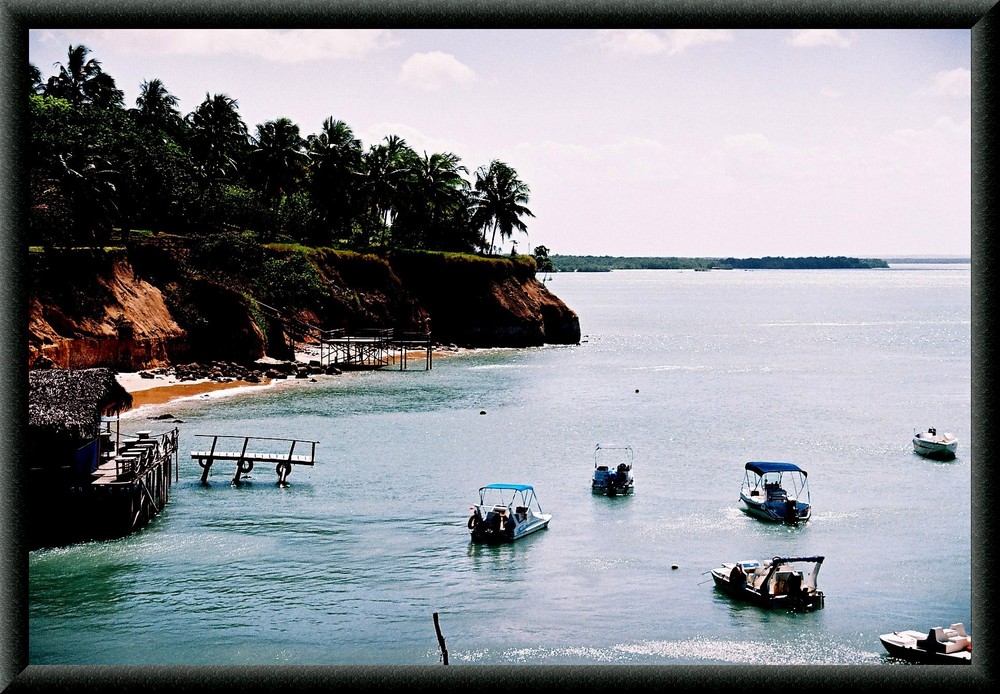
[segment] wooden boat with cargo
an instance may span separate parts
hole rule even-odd
[[[824,560],[824,556],[776,557],[766,561],[748,560],[732,563],[725,563],[711,571],[715,586],[732,597],[766,608],[789,608],[795,610],[809,610],[823,607],[825,596],[817,587],[817,579],[820,568]],[[796,564],[808,564],[812,567],[807,570],[796,566]]]

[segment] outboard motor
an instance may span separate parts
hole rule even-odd
[[[628,483],[628,465],[625,463],[620,463],[617,468],[617,476],[620,481],[620,486],[627,489]]]
[[[797,525],[799,521],[797,500],[791,497],[785,498],[785,507],[784,522],[787,524]]]

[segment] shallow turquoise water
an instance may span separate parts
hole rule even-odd
[[[872,271],[633,271],[555,275],[547,286],[579,314],[584,335],[581,345],[470,352],[435,361],[432,371],[357,373],[254,391],[191,399],[136,412],[122,422],[126,431],[167,428],[152,417],[168,411],[181,419],[181,470],[166,511],[142,532],[124,540],[33,552],[29,561],[29,657],[31,664],[436,664],[440,655],[431,615],[438,611],[452,664],[886,664],[878,633],[962,621],[974,633],[971,617],[971,461],[970,268],[934,266]],[[715,590],[706,572],[723,562],[788,553],[826,555],[819,582],[827,596],[826,609],[806,614],[771,613],[733,602]],[[220,466],[205,489],[187,452],[203,446],[196,433],[319,439],[317,466],[296,469],[282,490],[271,468],[256,469],[243,487],[230,487],[231,467]],[[465,523],[479,486],[497,481],[533,483],[544,510],[554,515],[549,529],[510,547],[471,546]],[[809,470],[815,517],[798,528],[769,526],[744,515],[737,505],[744,461],[788,460]],[[635,450],[636,495],[626,498],[594,497],[589,490],[594,446],[598,443],[629,443]],[[955,432],[961,441],[957,460],[940,464],[914,456],[910,443],[914,430],[929,426]]]

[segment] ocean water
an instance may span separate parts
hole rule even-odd
[[[180,475],[165,511],[149,527],[126,539],[32,552],[29,559],[29,662],[34,665],[435,665],[441,661],[432,615],[437,612],[452,664],[841,665],[892,667],[877,637],[882,632],[963,622],[972,634],[971,557],[971,290],[968,264],[861,271],[625,271],[552,275],[547,286],[581,316],[581,345],[471,351],[435,360],[433,370],[365,372],[201,397],[135,411],[121,422],[124,432],[173,426],[153,417],[168,413],[181,420]],[[781,555],[825,555],[819,581],[827,606],[811,613],[770,612],[734,601],[715,589],[707,572],[723,562]],[[254,435],[318,440],[318,463],[293,470],[288,487],[278,488],[273,468],[257,467],[243,486],[231,487],[232,465],[217,464],[206,488],[188,452],[204,445],[198,434]],[[554,515],[549,528],[511,546],[471,545],[465,524],[479,487],[493,481],[533,484],[544,511]],[[815,515],[797,528],[765,524],[742,513],[738,500],[746,460],[789,460],[808,470]],[[589,486],[596,444],[630,444],[635,451],[635,495],[625,498],[593,497]],[[935,463],[912,454],[911,436],[928,425],[956,433],[961,442],[955,461]]]

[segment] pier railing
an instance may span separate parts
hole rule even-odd
[[[344,328],[322,329],[290,315],[288,311],[262,303],[257,301],[258,307],[267,315],[281,324],[289,342],[289,348],[294,349],[296,342],[319,345],[319,359],[321,366],[334,366],[352,369],[373,369],[399,364],[400,370],[406,370],[409,360],[409,351],[422,351],[424,358],[424,369],[432,369],[431,331],[415,332],[402,332],[397,336],[393,328],[367,328],[353,329],[350,333]]]
[[[129,481],[143,474],[152,467],[176,460],[179,434],[178,428],[158,434],[147,431],[140,431],[133,437],[118,437],[113,443],[108,436],[102,440],[98,465],[94,473],[93,484],[109,484]]]
[[[191,456],[203,469],[201,480],[202,484],[208,484],[208,478],[212,465],[217,461],[235,462],[237,466],[231,484],[240,484],[242,476],[252,471],[256,463],[274,463],[279,484],[285,484],[293,465],[315,465],[317,441],[270,437],[206,434],[195,434],[196,437],[211,438],[212,442],[207,450],[203,449],[191,451]],[[272,450],[264,451],[254,448],[261,442],[273,442],[262,446]],[[287,452],[283,449],[287,444]],[[299,445],[299,453],[295,452]]]

